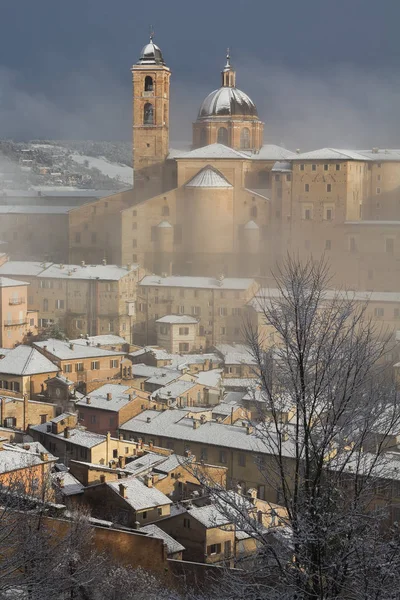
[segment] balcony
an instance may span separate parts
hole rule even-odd
[[[26,325],[28,322],[27,318],[22,318],[24,319],[12,320],[5,320],[4,322],[4,326],[7,327],[19,326]]]
[[[22,297],[17,297],[19,298],[10,298],[9,301],[9,305],[17,305],[24,304],[26,301],[26,299]]]

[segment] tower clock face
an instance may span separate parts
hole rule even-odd
[[[60,397],[61,393],[61,389],[57,387],[55,390],[55,393],[57,397]]]

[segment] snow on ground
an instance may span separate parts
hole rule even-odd
[[[84,165],[85,161],[88,161],[89,168],[95,168],[112,179],[118,179],[122,182],[127,184],[132,185],[133,181],[133,169],[126,165],[113,163],[102,157],[96,157],[87,156],[76,153],[71,153],[71,159],[79,164]]]

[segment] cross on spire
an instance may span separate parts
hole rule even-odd
[[[226,68],[230,68],[231,64],[230,66],[230,49],[228,46],[227,51],[226,59],[227,61],[225,67]]]
[[[154,30],[153,24],[149,26],[149,31],[150,43],[153,43],[154,35],[155,35]]]

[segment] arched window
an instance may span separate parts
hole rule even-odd
[[[153,105],[150,103],[146,103],[144,106],[144,124],[147,125],[153,125],[154,121],[154,112]]]
[[[153,91],[153,81],[152,77],[148,75],[148,76],[145,77],[145,85],[144,90],[147,92]]]
[[[218,130],[217,139],[217,143],[228,145],[228,130],[224,127],[220,127]]]
[[[200,132],[200,146],[204,146],[207,145],[207,132],[205,128],[202,128]]]
[[[241,130],[240,141],[240,145],[241,149],[249,149],[250,147],[250,130],[246,127],[245,127]]]

